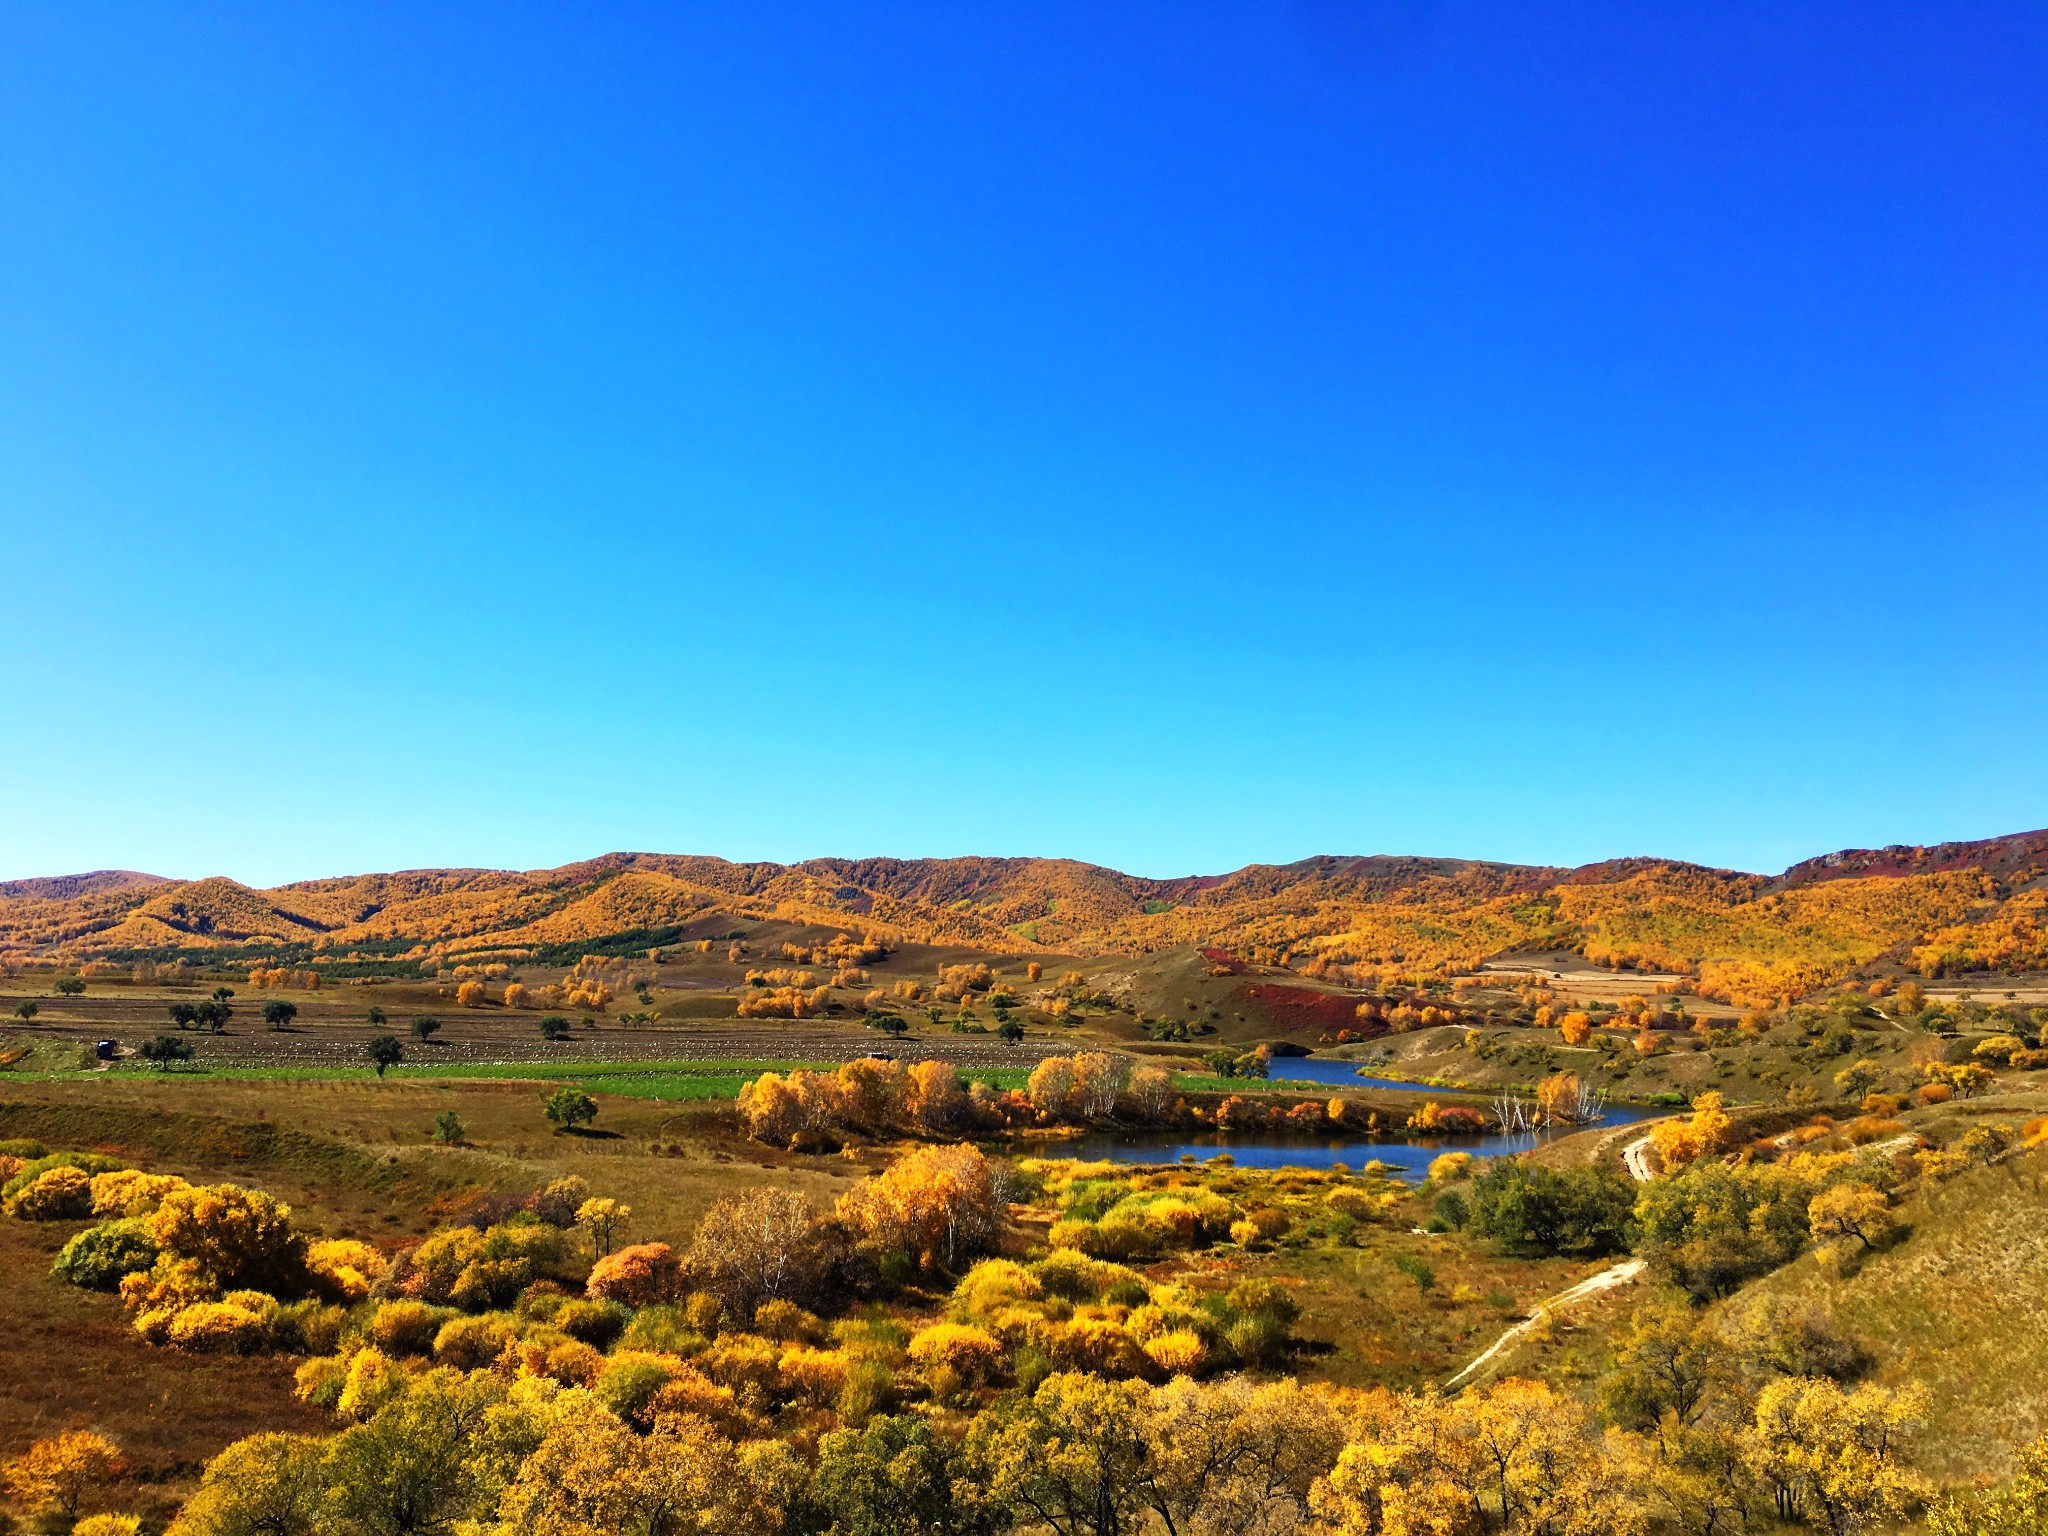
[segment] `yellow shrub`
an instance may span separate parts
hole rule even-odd
[[[828,1407],[844,1388],[848,1371],[847,1357],[839,1350],[797,1346],[785,1351],[779,1363],[781,1377],[788,1391],[813,1407]]]
[[[693,1367],[677,1362],[671,1378],[655,1392],[646,1407],[646,1416],[653,1418],[672,1413],[694,1414],[703,1417],[728,1436],[744,1435],[751,1428],[746,1413],[739,1407],[732,1389],[715,1383]]]
[[[923,1370],[945,1369],[966,1380],[981,1382],[989,1380],[1002,1368],[1005,1353],[996,1338],[982,1328],[955,1323],[939,1323],[922,1330],[909,1343],[909,1356]]]
[[[590,1344],[571,1338],[551,1328],[537,1328],[517,1343],[518,1371],[521,1376],[546,1378],[570,1386],[591,1387],[608,1363],[602,1352]]]
[[[134,1330],[151,1343],[161,1344],[167,1342],[170,1325],[185,1307],[216,1298],[216,1289],[195,1262],[163,1254],[150,1270],[124,1276],[119,1287],[124,1306],[133,1314]]]
[[[434,1339],[433,1352],[436,1363],[465,1371],[488,1368],[515,1338],[513,1327],[501,1317],[486,1315],[452,1319],[441,1327]]]
[[[297,1399],[332,1411],[335,1407],[347,1378],[350,1360],[346,1355],[330,1355],[311,1358],[302,1363],[294,1373],[294,1394]]]
[[[399,1298],[380,1304],[370,1323],[369,1337],[378,1348],[391,1355],[426,1355],[433,1351],[436,1336],[448,1319],[445,1313],[420,1301]]]
[[[367,1348],[359,1351],[350,1358],[346,1377],[336,1403],[336,1412],[342,1419],[357,1421],[367,1420],[404,1388],[405,1373],[377,1349]]]
[[[1467,1177],[1470,1173],[1474,1160],[1472,1153],[1458,1151],[1443,1153],[1430,1162],[1427,1172],[1427,1180],[1432,1183],[1448,1183]]]
[[[166,1338],[175,1347],[197,1353],[248,1354],[260,1351],[269,1343],[269,1330],[265,1318],[242,1306],[224,1300],[199,1302],[180,1309],[169,1322]]]
[[[1020,1264],[1008,1259],[987,1259],[976,1263],[954,1289],[951,1306],[957,1315],[969,1317],[992,1317],[1006,1307],[1016,1303],[1042,1300],[1045,1293],[1043,1283]]]
[[[24,1220],[55,1220],[80,1218],[90,1213],[92,1176],[79,1168],[59,1166],[44,1172],[8,1202],[8,1213]]]
[[[1198,1375],[1208,1362],[1208,1348],[1200,1336],[1192,1331],[1177,1330],[1152,1338],[1143,1347],[1145,1353],[1155,1366],[1171,1375]]]
[[[189,1187],[186,1180],[173,1175],[150,1174],[139,1170],[121,1170],[93,1176],[90,1186],[92,1215],[103,1218],[121,1218],[140,1217],[153,1213],[166,1195],[175,1190]]]
[[[737,1392],[750,1384],[764,1391],[772,1390],[777,1383],[781,1352],[772,1341],[758,1335],[745,1333],[726,1333],[697,1357],[698,1367],[712,1380]]]
[[[1048,1330],[1048,1343],[1055,1358],[1068,1368],[1108,1376],[1130,1376],[1138,1373],[1141,1355],[1118,1323],[1103,1318],[1077,1318],[1067,1324]]]
[[[388,1266],[383,1256],[367,1243],[349,1239],[335,1239],[313,1243],[307,1251],[306,1264],[311,1272],[327,1280],[344,1299],[354,1301],[365,1298],[376,1281],[383,1276]]]

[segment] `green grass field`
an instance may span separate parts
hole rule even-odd
[[[734,1099],[744,1084],[766,1071],[834,1071],[840,1063],[824,1061],[690,1061],[635,1062],[471,1063],[401,1065],[388,1069],[388,1080],[500,1080],[560,1083],[596,1092],[661,1101]],[[368,1067],[263,1065],[180,1065],[164,1071],[125,1064],[100,1075],[125,1081],[162,1081],[168,1085],[207,1081],[349,1082],[375,1081],[374,1072]],[[998,1089],[1023,1088],[1029,1076],[1029,1068],[961,1068],[962,1079],[986,1082]],[[82,1074],[21,1074],[25,1076],[77,1078]]]

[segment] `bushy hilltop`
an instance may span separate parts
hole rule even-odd
[[[0,949],[81,956],[271,946],[383,954],[567,945],[628,937],[654,945],[713,933],[728,919],[767,919],[886,932],[903,941],[1013,953],[1138,954],[1187,945],[1271,963],[1304,963],[1353,975],[1439,973],[1512,950],[1575,950],[1593,961],[1689,973],[1703,993],[1738,1001],[1795,996],[1874,967],[1932,975],[2048,967],[2048,830],[1980,842],[1835,852],[1771,877],[1656,859],[1624,859],[1570,869],[1444,859],[1326,856],[1212,876],[1157,880],[1069,860],[1018,858],[812,860],[801,864],[735,863],[713,857],[622,853],[541,871],[421,870],[302,882],[260,891],[219,876],[185,883],[114,871],[0,885]]]

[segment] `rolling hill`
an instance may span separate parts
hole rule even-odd
[[[0,884],[0,949],[71,958],[215,950],[396,954],[571,945],[631,934],[662,942],[739,918],[890,931],[908,941],[1013,953],[1140,954],[1187,945],[1273,962],[1406,974],[1456,968],[1514,950],[1567,949],[1600,963],[1687,972],[1706,993],[1742,1002],[1795,996],[1862,972],[1944,974],[2048,967],[2048,830],[1972,843],[1843,851],[1805,861],[1774,877],[1655,859],[1625,859],[1569,869],[1449,859],[1321,856],[1285,865],[1254,865],[1223,875],[1151,880],[1071,860],[1022,858],[818,859],[798,864],[736,863],[705,856],[616,853],[546,871],[420,870],[308,881],[262,891],[220,876],[182,882],[118,871]]]

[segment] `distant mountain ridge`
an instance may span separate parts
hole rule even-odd
[[[24,879],[0,882],[0,897],[29,897],[57,900],[66,900],[107,891],[122,891],[174,882],[165,877],[127,870],[99,870],[86,873]]]
[[[181,882],[120,870],[0,884],[0,949],[78,955],[286,945],[317,955],[365,946],[446,955],[651,935],[657,943],[734,918],[892,931],[906,940],[1006,952],[1139,953],[1186,944],[1295,963],[1410,973],[1462,966],[1511,949],[1571,948],[1597,961],[1685,971],[1724,996],[1789,996],[1875,966],[1943,972],[2048,967],[2048,830],[1966,843],[1846,850],[1804,861],[1774,877],[1647,857],[1570,868],[1407,856],[1316,856],[1284,865],[1252,865],[1226,874],[1153,879],[1068,859],[968,857],[945,859],[819,858],[792,865],[625,851],[546,870],[425,869],[305,881],[261,891],[220,876]]]

